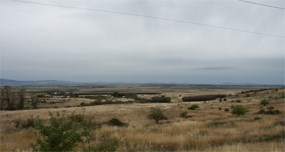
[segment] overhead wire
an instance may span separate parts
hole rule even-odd
[[[255,2],[244,0],[238,0],[238,1],[252,4],[256,5],[260,5],[261,6],[273,8],[278,9],[285,10],[285,8],[276,6],[269,5]]]
[[[79,7],[63,5],[61,4],[56,4],[48,3],[36,2],[21,0],[11,0],[13,1],[25,3],[29,4],[40,5],[51,6],[67,8],[72,9],[77,9],[90,11],[107,13],[123,15],[139,17],[148,18],[153,19],[166,21],[177,22],[181,23],[190,24],[207,27],[219,29],[221,29],[233,31],[246,33],[255,34],[266,36],[281,38],[285,38],[285,36],[284,35],[280,35],[267,33],[252,31],[241,29],[223,26],[214,25],[196,22],[182,20],[169,18],[160,17],[144,15],[126,12],[113,11],[100,9],[88,8]]]

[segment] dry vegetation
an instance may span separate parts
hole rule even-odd
[[[222,89],[211,91],[212,94],[233,94],[225,98],[227,100],[215,100],[204,102],[179,102],[182,97],[186,95],[203,95],[210,90],[206,89],[182,90],[166,90],[163,94],[172,98],[172,103],[148,103],[142,104],[138,103],[130,104],[103,105],[95,106],[66,108],[26,110],[16,111],[1,111],[0,115],[1,117],[0,123],[1,133],[0,151],[10,151],[14,150],[19,151],[31,151],[31,144],[35,143],[37,135],[35,130],[31,128],[20,128],[15,126],[16,121],[38,116],[41,119],[48,120],[48,112],[66,111],[67,113],[76,112],[81,112],[83,108],[87,115],[92,117],[92,121],[103,125],[92,132],[93,136],[99,139],[103,136],[108,136],[119,139],[120,141],[117,151],[200,151],[213,152],[234,151],[238,152],[251,151],[272,151],[277,152],[285,151],[285,126],[284,113],[285,115],[284,89],[274,90],[266,90],[255,92],[237,93],[241,90],[234,90]],[[157,124],[152,120],[146,119],[152,107],[160,107],[169,120],[164,120]],[[247,108],[249,112],[242,116],[237,116],[231,113],[232,108],[237,105],[242,105]],[[115,117],[128,124],[127,126],[121,127],[107,125],[105,122]],[[269,107],[280,110],[281,114],[267,115],[269,114],[256,114],[262,109],[266,109]],[[269,100],[269,105],[263,106],[259,103],[263,99]],[[188,111],[187,118],[181,118],[179,115],[184,111]],[[195,110],[189,110],[190,106],[196,104],[200,107]],[[70,104],[65,103],[70,106],[80,103],[72,99]],[[79,151],[83,145],[78,145],[75,151]],[[99,143],[95,140],[93,144]],[[78,97],[77,100],[82,100]]]

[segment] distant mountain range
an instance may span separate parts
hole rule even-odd
[[[193,86],[191,87],[200,86],[210,86],[214,87],[221,86],[268,86],[266,87],[273,86],[285,86],[283,85],[268,85],[264,84],[246,83],[240,83],[228,82],[217,84],[194,84],[168,83],[122,83],[116,82],[118,83],[93,83],[65,81],[53,80],[48,80],[28,81],[22,81],[18,80],[6,79],[0,78],[0,86],[6,86],[4,85],[15,86],[79,86],[83,85],[90,86],[104,87],[108,86],[121,84],[123,85],[127,85],[131,84],[133,85],[135,84],[140,86],[151,87],[166,87],[185,86]]]
[[[32,85],[68,85],[75,84],[75,82],[63,81],[51,80],[47,80],[31,81],[22,81],[7,79],[2,79],[1,77],[0,82],[0,86],[8,85],[15,86]]]

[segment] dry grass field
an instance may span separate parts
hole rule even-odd
[[[82,107],[71,107],[77,105],[82,101],[79,97],[77,101],[72,99],[67,108],[56,108],[28,110],[8,111],[0,111],[0,119],[0,151],[31,151],[31,144],[35,143],[37,136],[36,130],[31,128],[19,128],[15,126],[16,121],[24,120],[33,116],[44,120],[48,120],[48,112],[52,113],[64,111],[68,113],[85,111],[85,114],[91,117],[93,121],[99,124],[104,124],[99,128],[93,130],[92,135],[98,139],[103,136],[120,139],[119,145],[116,151],[194,151],[217,152],[280,152],[285,151],[285,116],[284,89],[274,90],[268,90],[252,93],[240,94],[241,89],[197,89],[189,90],[184,89],[172,90],[159,90],[163,95],[171,97],[172,103],[144,103],[122,104],[113,104]],[[188,95],[219,94],[231,94],[231,96],[227,96],[225,100],[214,100],[202,102],[181,102],[181,97]],[[168,117],[168,120],[164,120],[157,124],[154,121],[146,118],[150,111],[151,107],[160,107],[163,111],[164,115]],[[124,127],[110,126],[103,123],[112,118],[117,118],[129,125]],[[231,113],[234,106],[242,105],[249,110],[245,115],[238,116]],[[282,114],[257,114],[262,109],[270,109],[279,110]],[[270,104],[263,106],[259,103],[264,99],[268,100]],[[199,109],[193,110],[188,108],[195,104],[198,105]],[[180,118],[181,112],[187,112],[187,118]],[[75,150],[80,152],[83,145],[79,144]],[[96,139],[92,144],[96,145]]]

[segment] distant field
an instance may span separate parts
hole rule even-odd
[[[91,116],[92,120],[102,126],[92,131],[93,136],[99,139],[103,136],[119,139],[121,141],[116,151],[193,151],[222,152],[259,151],[266,152],[270,151],[281,152],[285,150],[285,108],[285,104],[284,97],[285,89],[269,89],[257,91],[250,91],[241,93],[241,91],[250,90],[253,88],[170,88],[148,87],[146,88],[82,88],[76,91],[82,93],[113,92],[130,93],[149,92],[160,93],[158,94],[139,94],[138,97],[143,98],[149,98],[163,95],[171,98],[171,103],[144,103],[116,104],[111,104],[91,106],[80,106],[80,102],[90,103],[97,99],[71,97],[65,98],[46,98],[46,103],[39,103],[40,109],[36,109],[9,111],[0,111],[0,132],[0,151],[31,151],[31,144],[35,143],[37,137],[36,130],[32,128],[20,128],[15,126],[16,121],[20,122],[28,118],[37,116],[41,119],[47,121],[49,112],[54,113],[64,111],[70,113],[74,111],[78,113],[85,111],[86,115]],[[224,98],[207,101],[187,102],[182,102],[181,98],[186,96],[209,95],[214,94],[224,94],[229,95]],[[158,107],[162,109],[164,114],[168,119],[162,121],[158,124],[147,118],[150,111],[151,107]],[[238,105],[242,105],[249,111],[242,116],[232,115],[233,108]],[[128,125],[123,127],[111,126],[105,123],[112,118],[117,118]],[[121,97],[117,98],[113,97],[109,94],[102,98],[111,99],[115,101],[120,100],[128,100]],[[262,109],[266,111],[273,110],[278,110],[280,113],[269,114],[260,112]],[[78,151],[82,150],[83,144],[78,144],[75,150]],[[269,100],[268,104],[264,106],[259,103],[263,100]],[[190,110],[192,105],[198,105],[198,109]],[[180,116],[183,111],[187,113],[185,118]],[[95,146],[99,141],[95,141],[91,143]],[[53,101],[53,105],[48,103]]]

